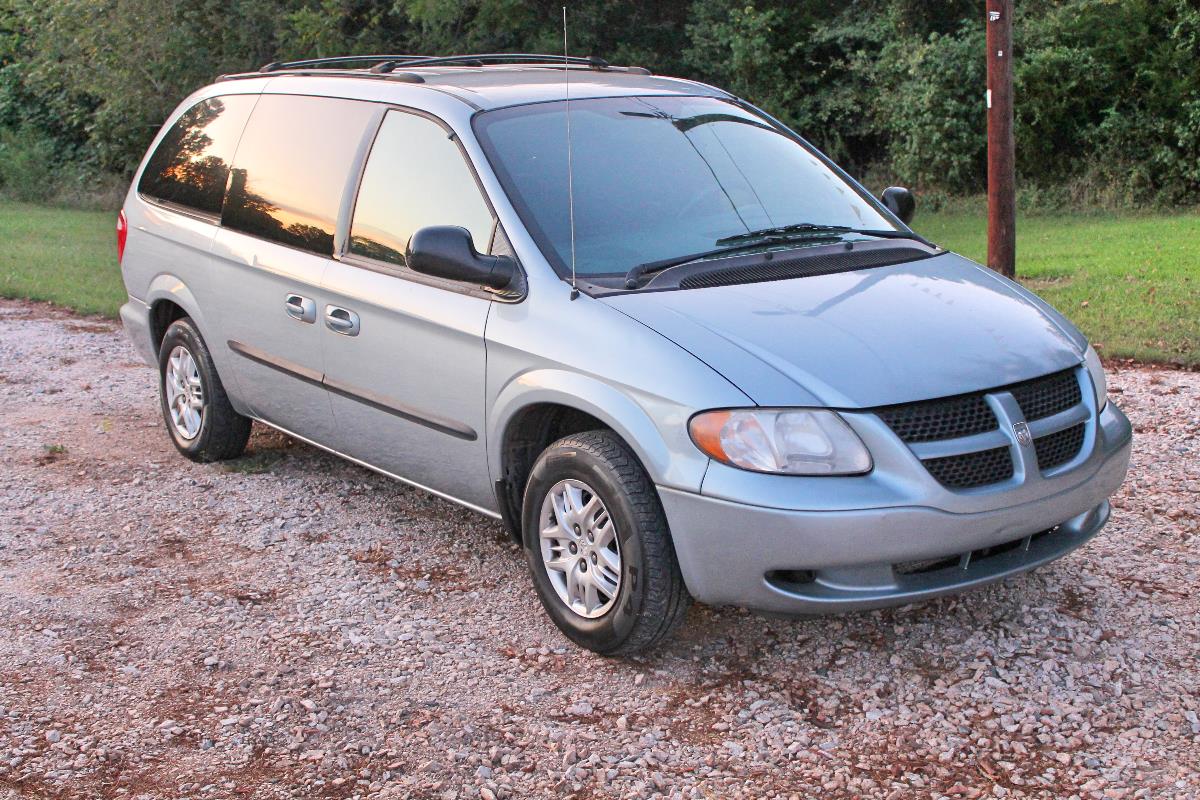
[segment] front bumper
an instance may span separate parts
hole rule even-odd
[[[1057,559],[1093,537],[1109,519],[1108,499],[1125,480],[1131,449],[1131,428],[1125,415],[1111,403],[1090,424],[1088,452],[1067,471],[1030,482],[1019,490],[950,492],[897,473],[896,464],[868,478],[791,479],[782,476],[718,473],[711,484],[728,496],[739,483],[755,503],[664,488],[659,488],[684,580],[695,599],[713,605],[736,605],[774,613],[800,615],[858,610],[913,602],[989,583]],[[858,500],[890,496],[910,502],[862,507]],[[791,490],[768,505],[762,501],[791,480]],[[851,421],[865,439],[873,433]],[[839,508],[839,497],[850,502]],[[923,471],[916,461],[910,467]]]

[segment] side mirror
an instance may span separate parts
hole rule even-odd
[[[455,226],[430,226],[418,230],[411,237],[407,246],[406,259],[408,267],[419,273],[450,280],[481,285],[498,290],[508,287],[516,274],[517,269],[515,261],[509,257],[480,254],[475,250],[470,232],[466,228]]]
[[[908,224],[912,219],[915,211],[915,197],[908,188],[892,186],[884,190],[881,196],[882,201],[889,210],[904,223]]]

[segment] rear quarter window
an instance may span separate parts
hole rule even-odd
[[[280,95],[262,95],[244,131],[231,174],[229,190],[222,217],[223,226],[293,247],[324,255],[332,255],[336,225],[342,195],[358,149],[377,107],[371,103],[323,97]]]
[[[151,156],[139,182],[138,191],[144,196],[212,216],[220,216],[231,159],[257,95],[231,95],[205,99],[191,107],[173,124]]]

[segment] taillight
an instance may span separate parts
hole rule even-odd
[[[128,230],[128,225],[125,212],[121,210],[117,218],[116,229],[118,257],[118,264],[122,261],[126,243]]]

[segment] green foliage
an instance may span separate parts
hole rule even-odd
[[[45,202],[51,199],[57,180],[55,167],[56,159],[53,143],[37,132],[29,128],[0,129],[0,190],[15,199],[30,202]]]
[[[185,96],[220,73],[253,69],[273,59],[371,52],[559,51],[561,2],[506,0],[0,0],[0,145],[13,163],[0,166],[1,192],[28,198],[85,194],[105,176],[129,177],[159,125]],[[837,5],[817,0],[616,0],[571,5],[571,49],[723,86],[780,117],[856,174],[907,183],[935,196],[978,192],[985,184],[983,12],[978,0],[855,0]],[[1017,5],[1015,60],[1018,172],[1027,196],[1084,205],[1173,205],[1200,202],[1200,10],[1194,0],[1022,0]]]

